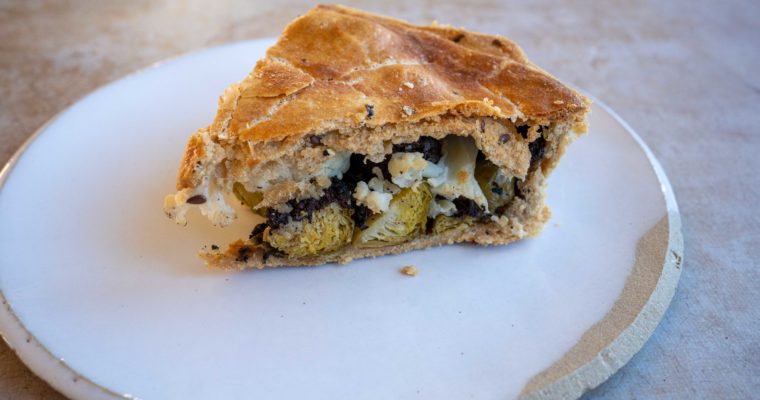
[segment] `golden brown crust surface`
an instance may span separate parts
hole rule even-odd
[[[580,124],[589,104],[586,99],[528,61],[519,46],[504,37],[475,33],[440,25],[420,26],[337,5],[320,5],[290,23],[275,44],[247,78],[227,90],[220,100],[218,114],[208,130],[211,137],[253,143],[276,141],[296,144],[304,135],[359,128],[371,128],[391,124],[408,124],[445,115],[473,116],[526,121],[542,124],[571,119]],[[177,184],[179,190],[197,186],[206,172],[206,161],[198,141],[190,141]],[[274,155],[262,152],[247,155],[251,165],[266,161]]]

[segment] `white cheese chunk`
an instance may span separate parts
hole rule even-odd
[[[343,174],[349,169],[351,152],[346,152],[336,153],[332,150],[328,150],[329,158],[324,163],[321,175],[329,177],[337,177],[338,179],[342,179]]]
[[[230,224],[236,217],[235,211],[226,202],[221,192],[214,184],[201,186],[194,191],[188,188],[181,190],[174,195],[169,195],[164,198],[164,212],[177,223],[184,225],[187,223],[186,214],[191,207],[197,207],[203,215],[210,219],[213,224],[219,226],[225,226]],[[202,203],[194,204],[188,203],[188,199],[197,196],[203,198]]]
[[[381,213],[387,210],[393,195],[389,187],[386,186],[383,181],[378,178],[373,178],[367,183],[362,181],[358,182],[353,195],[357,202],[357,203],[367,207],[375,213]]]
[[[487,207],[487,201],[475,178],[474,174],[478,151],[474,142],[471,138],[449,135],[443,141],[443,156],[439,164],[443,164],[446,173],[444,177],[429,180],[434,195],[439,195],[451,200],[461,196],[468,198],[476,202],[480,207]]]
[[[443,168],[424,159],[422,153],[416,152],[404,152],[402,153],[393,153],[388,164],[388,171],[390,172],[392,182],[400,187],[405,188],[410,187],[426,178],[434,178],[442,176],[444,172]]]
[[[446,199],[436,200],[431,201],[428,212],[428,218],[434,218],[439,215],[444,214],[442,215],[450,216],[454,214],[456,210],[456,206],[452,201]]]

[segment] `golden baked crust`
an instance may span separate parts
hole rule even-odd
[[[220,99],[218,112],[212,124],[203,131],[216,140],[255,143],[278,141],[282,147],[295,146],[304,136],[337,130],[343,132],[358,128],[371,128],[391,124],[410,124],[443,116],[472,116],[525,121],[543,125],[570,119],[582,130],[589,101],[528,61],[519,46],[504,37],[480,34],[441,25],[420,26],[337,5],[319,5],[288,25],[279,39],[246,79],[230,87]],[[211,164],[206,146],[213,146],[196,137],[190,140],[177,181],[177,190],[198,187]],[[250,167],[279,156],[284,150],[276,152],[249,152],[245,161]]]
[[[393,144],[414,142],[423,136],[439,140],[451,134],[472,138],[478,149],[506,175],[518,179],[520,193],[503,212],[473,225],[466,225],[438,234],[422,234],[405,243],[377,248],[358,248],[351,243],[333,253],[301,258],[268,254],[252,240],[234,242],[225,250],[215,246],[199,253],[211,268],[238,269],[321,264],[402,252],[444,244],[470,242],[484,245],[502,244],[539,234],[551,211],[544,203],[545,179],[576,135],[585,132],[589,101],[528,61],[519,46],[504,37],[475,33],[442,25],[421,26],[336,5],[320,5],[290,23],[274,46],[243,81],[229,87],[220,98],[217,115],[210,126],[197,130],[189,140],[177,180],[177,194],[165,199],[165,213],[182,224],[189,203],[197,206],[215,225],[229,225],[236,213],[224,203],[221,194],[230,192],[235,182],[262,188],[254,183],[264,179],[268,183],[257,206],[262,210],[291,200],[320,196],[321,190],[312,184],[324,166],[344,154],[359,153],[375,163],[387,157]],[[540,138],[543,142],[538,161],[529,146]]]

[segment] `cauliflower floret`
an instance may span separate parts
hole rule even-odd
[[[462,196],[473,200],[482,207],[487,207],[487,200],[480,186],[475,178],[475,172],[478,150],[473,140],[469,138],[451,135],[443,139],[443,156],[437,164],[432,163],[423,158],[423,154],[418,152],[405,152],[392,154],[387,166],[392,182],[402,188],[412,187],[422,182],[427,182],[431,187],[432,193],[450,200]],[[442,203],[434,202],[430,209],[431,217],[441,214],[450,215],[455,211],[448,211],[456,208],[450,202]]]
[[[186,214],[189,209],[194,206],[199,208],[202,214],[208,218],[214,225],[221,226],[228,226],[236,217],[236,212],[226,202],[221,192],[215,185],[212,184],[196,188],[196,192],[189,188],[181,190],[174,195],[167,195],[164,200],[164,212],[177,223],[183,225],[187,224]]]
[[[368,186],[370,190],[381,192],[388,192],[392,194],[397,194],[400,190],[400,188],[392,183],[387,181],[381,177],[374,177],[368,182]]]
[[[437,200],[431,201],[428,212],[428,218],[434,218],[439,215],[450,216],[455,213],[456,209],[455,204],[450,200],[446,199]]]
[[[402,188],[410,187],[419,182],[424,178],[436,178],[442,176],[445,172],[443,167],[425,160],[422,153],[416,152],[403,152],[401,153],[394,153],[388,163],[388,169],[392,178],[392,182]]]
[[[393,193],[385,187],[382,180],[376,177],[371,179],[368,183],[361,181],[357,183],[353,196],[357,201],[358,204],[366,205],[373,213],[380,213],[385,212],[388,208],[393,195]]]
[[[487,207],[487,201],[474,175],[478,151],[473,139],[456,136],[447,136],[443,141],[443,156],[440,162],[445,165],[446,174],[441,178],[427,180],[431,185],[433,194],[441,196],[451,200],[461,196],[474,200],[480,207]]]
[[[350,165],[350,160],[351,152],[343,152],[339,153],[334,153],[324,162],[322,174],[317,174],[328,177],[337,177],[338,179],[342,179],[344,173],[349,169]]]

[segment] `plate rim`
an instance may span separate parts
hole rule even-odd
[[[684,254],[680,212],[672,186],[661,164],[649,147],[633,128],[616,112],[593,95],[583,92],[596,105],[613,118],[633,138],[645,155],[660,184],[660,192],[664,197],[668,224],[667,233],[668,241],[661,271],[653,289],[642,308],[637,312],[633,321],[617,334],[610,344],[603,348],[588,362],[580,366],[570,373],[534,391],[521,393],[518,398],[528,400],[563,398],[576,399],[605,382],[629,362],[644,346],[660,323],[675,294],[681,276]],[[612,308],[601,318],[606,319]],[[617,358],[617,362],[610,362],[611,357]],[[545,371],[556,365],[552,363]],[[585,330],[584,335],[594,327]],[[617,301],[622,297],[622,292]]]
[[[558,379],[535,391],[520,394],[518,398],[533,399],[557,398],[577,398],[601,384],[629,362],[632,357],[641,350],[661,321],[672,300],[680,278],[683,255],[683,242],[680,213],[672,186],[662,166],[649,147],[630,125],[614,110],[594,96],[581,91],[592,100],[592,104],[610,115],[634,140],[646,157],[658,180],[665,203],[668,223],[668,243],[661,272],[653,290],[632,323],[618,333],[611,343],[603,349],[590,361]],[[0,287],[0,336],[7,345],[34,374],[59,392],[70,398],[96,397],[101,398],[138,399],[134,395],[118,392],[98,383],[80,373],[38,341],[32,332],[22,323]],[[0,192],[4,186],[14,167],[33,142],[64,114],[87,98],[115,84],[132,78],[143,73],[190,56],[212,50],[252,43],[270,43],[277,38],[267,37],[230,42],[219,45],[207,46],[171,56],[136,70],[99,86],[56,113],[28,137],[12,155],[0,170]],[[604,353],[614,354],[624,362],[611,366],[602,359]],[[626,335],[635,338],[634,343],[623,344],[620,339]],[[668,272],[670,279],[662,279]],[[647,319],[648,324],[643,323],[641,319]]]

